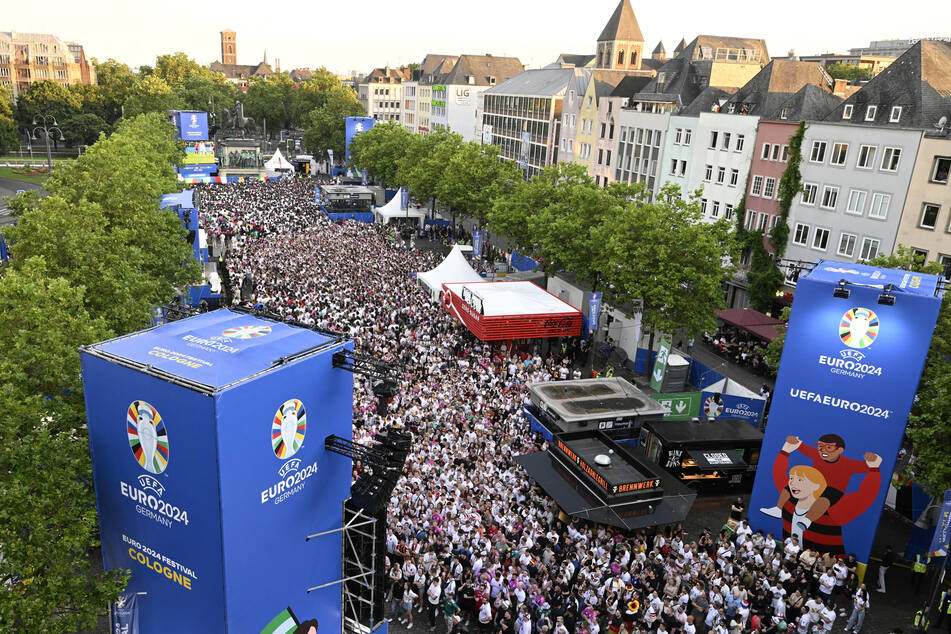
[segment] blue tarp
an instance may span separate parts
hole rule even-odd
[[[424,220],[424,227],[432,226],[439,227],[446,227],[451,225],[449,220],[436,219],[432,220]]]
[[[223,387],[275,366],[279,358],[334,341],[330,336],[295,327],[279,322],[264,322],[259,318],[228,310],[219,310],[188,319],[170,323],[159,328],[122,337],[97,345],[99,349],[121,358],[151,366],[181,377],[214,387]]]
[[[539,265],[538,261],[530,257],[522,255],[516,251],[513,251],[511,256],[510,265],[518,271],[534,271]]]
[[[336,222],[341,221],[353,220],[365,223],[372,224],[374,220],[374,216],[372,212],[349,212],[345,213],[326,213],[327,217]]]

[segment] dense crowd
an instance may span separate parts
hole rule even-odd
[[[704,333],[704,340],[717,354],[726,358],[733,363],[747,368],[756,373],[764,375],[768,373],[768,366],[765,359],[765,342],[735,327],[723,324],[714,334]]]
[[[240,301],[263,306],[302,322],[347,333],[361,350],[394,362],[402,369],[399,390],[386,413],[380,412],[368,381],[355,377],[354,440],[368,444],[382,429],[399,428],[413,433],[413,447],[390,503],[386,542],[389,609],[395,621],[447,631],[580,634],[623,631],[656,633],[827,632],[844,627],[859,632],[870,598],[857,579],[855,558],[837,559],[800,547],[797,536],[785,540],[753,531],[741,520],[735,529],[689,536],[679,527],[626,532],[565,517],[515,463],[517,455],[545,449],[544,441],[532,435],[521,411],[528,383],[578,374],[560,345],[545,355],[537,345],[490,345],[476,341],[418,286],[414,273],[434,268],[440,256],[411,248],[392,228],[353,223],[335,224],[313,212],[312,190],[293,182],[208,187],[199,195],[202,216],[217,231],[230,230],[233,238],[226,258],[237,298],[245,276],[254,280],[253,290]]]

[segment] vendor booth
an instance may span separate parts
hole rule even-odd
[[[513,281],[509,282],[487,282],[443,283],[441,301],[448,312],[461,322],[477,337],[482,341],[569,336],[581,335],[582,312],[530,282]]]
[[[292,177],[295,173],[295,168],[281,153],[278,148],[270,159],[265,163],[266,177],[271,178],[283,178]]]
[[[481,282],[482,278],[471,266],[463,253],[471,253],[472,249],[470,245],[460,245],[456,244],[444,260],[435,268],[427,272],[418,272],[417,277],[418,281],[428,289],[434,302],[438,301],[441,293],[443,284],[448,283]]]
[[[738,420],[720,420],[713,422],[649,421],[640,430],[639,446],[645,451],[648,459],[667,470],[696,491],[721,492],[731,490],[749,490],[752,486],[763,438],[762,433],[744,421]]]
[[[418,209],[409,205],[405,210],[401,205],[402,196],[396,195],[391,198],[384,206],[375,208],[374,213],[374,221],[378,224],[403,223],[419,228],[423,228],[428,212],[424,209]]]

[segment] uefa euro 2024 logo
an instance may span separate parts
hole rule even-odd
[[[843,343],[852,349],[863,349],[868,347],[876,340],[879,330],[879,318],[871,309],[856,307],[846,312],[841,319],[839,327],[839,335]]]
[[[306,432],[306,413],[303,403],[297,399],[291,399],[282,404],[273,418],[271,437],[272,447],[276,456],[280,459],[284,460],[293,456],[302,446]]]
[[[133,455],[141,467],[150,473],[157,474],[161,473],[166,469],[169,458],[169,447],[168,436],[165,424],[159,412],[151,405],[144,401],[137,400],[132,402],[127,409],[127,435]]]
[[[267,325],[246,325],[229,328],[222,332],[222,336],[234,339],[239,339],[244,340],[263,337],[271,332],[271,327]]]

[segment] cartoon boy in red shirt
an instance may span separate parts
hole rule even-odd
[[[788,436],[780,453],[788,454],[798,449],[802,454],[813,461],[812,466],[819,470],[826,480],[828,486],[799,523],[802,529],[807,528],[811,523],[824,515],[828,509],[844,495],[852,476],[858,474],[868,474],[872,464],[879,464],[882,458],[877,454],[869,452],[864,454],[864,460],[855,460],[842,455],[845,449],[845,440],[835,434],[826,434],[819,438],[815,447],[804,445],[798,436]],[[790,490],[787,486],[781,492],[776,506],[771,508],[762,508],[759,510],[767,516],[782,518],[782,509],[791,496]]]

